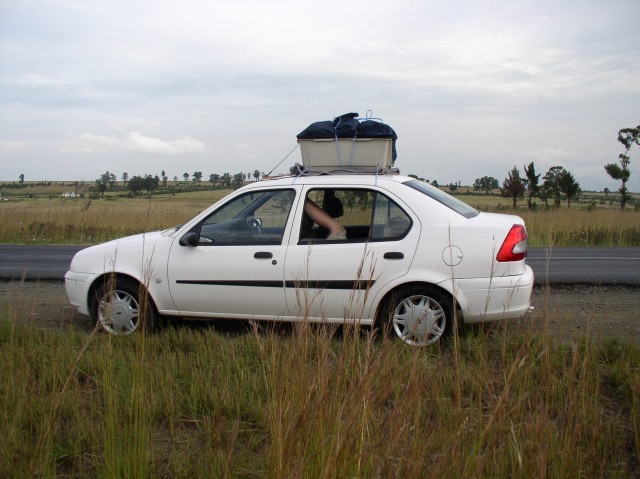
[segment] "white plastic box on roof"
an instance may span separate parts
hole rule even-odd
[[[374,168],[391,168],[393,164],[392,153],[392,139],[382,138],[361,138],[351,139],[346,138],[342,139],[297,139],[301,149],[302,160],[304,168],[317,171],[330,171],[340,169],[364,170]]]

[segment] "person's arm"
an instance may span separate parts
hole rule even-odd
[[[307,197],[305,204],[305,211],[307,214],[316,224],[329,230],[330,235],[335,235],[345,230],[337,221],[332,218],[314,202]]]

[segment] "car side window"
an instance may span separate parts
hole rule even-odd
[[[383,194],[373,190],[355,189],[314,189],[309,191],[307,198],[321,208],[329,217],[340,223],[346,232],[346,240],[340,239],[339,241],[357,242],[393,240],[403,237],[411,226],[411,221],[408,215],[392,200]],[[327,239],[330,231],[322,225],[314,223],[305,211],[301,224],[300,243],[313,242],[335,242]]]
[[[378,194],[375,201],[373,218],[372,237],[373,240],[395,240],[404,237],[410,228],[411,224],[411,219],[395,202],[382,194]]]
[[[293,190],[288,189],[284,190],[268,190],[246,193],[225,204],[203,220],[200,227],[198,244],[203,246],[212,245],[242,245],[265,244],[281,244],[285,228],[291,209],[295,195]]]

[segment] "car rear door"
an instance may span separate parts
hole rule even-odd
[[[320,197],[322,191],[331,190],[331,197],[340,197],[345,212],[339,220],[347,230],[347,240],[330,241],[320,237],[305,238],[304,227],[304,215],[298,215],[293,226],[292,239],[287,253],[284,273],[286,301],[291,314],[303,319],[341,321],[345,318],[355,320],[367,319],[372,299],[381,288],[390,281],[406,274],[411,264],[420,237],[420,227],[417,219],[399,200],[377,188],[307,188],[304,194]],[[391,218],[401,219],[400,230],[388,232],[385,227]]]

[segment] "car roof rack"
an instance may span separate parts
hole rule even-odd
[[[343,168],[315,170],[310,167],[306,168],[297,163],[289,169],[292,176],[311,176],[334,175],[397,175],[401,173],[398,168],[389,167],[385,168],[377,166],[372,166],[352,168]]]
[[[370,176],[373,175],[377,176],[382,175],[399,175],[401,171],[397,168],[367,167],[349,168],[338,168],[330,170],[326,169],[320,170],[315,170],[311,168],[305,168],[297,162],[290,170],[289,174],[266,175],[261,178],[261,181],[293,177],[312,176],[328,176],[351,175],[366,175]]]

